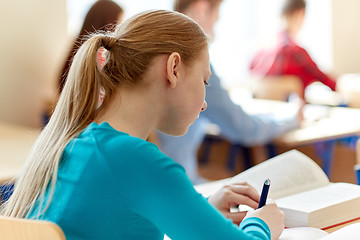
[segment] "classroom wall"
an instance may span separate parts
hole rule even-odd
[[[333,27],[333,43],[334,65],[334,69],[337,74],[350,73],[360,73],[360,0],[332,0],[332,9],[333,19],[332,23]]]
[[[67,53],[70,41],[67,32],[67,23],[66,0],[16,0],[3,2],[0,11],[0,26],[2,31],[0,41],[1,46],[0,51],[0,121],[6,121],[31,126],[40,126],[42,113],[46,110],[47,102],[55,98],[57,77],[63,60]],[[332,11],[333,19],[332,23],[333,45],[333,71],[338,74],[356,72],[360,73],[360,0],[332,0]]]
[[[52,99],[54,99],[56,78],[59,70],[59,64],[67,53],[66,48],[67,33],[66,28],[67,17],[66,12],[66,0],[16,0],[2,2],[0,13],[0,28],[2,32],[0,42],[0,121],[12,122],[35,127],[41,125],[41,117],[47,106],[46,103]]]

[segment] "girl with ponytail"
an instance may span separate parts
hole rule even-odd
[[[25,165],[15,181],[15,190],[9,200],[1,206],[1,214],[13,217],[39,219],[55,222],[63,229],[67,239],[163,239],[165,233],[173,239],[270,239],[272,234],[275,238],[281,233],[283,216],[274,203],[250,213],[230,213],[230,206],[244,204],[256,208],[259,198],[255,190],[246,184],[226,186],[207,200],[196,192],[181,166],[160,152],[156,145],[145,141],[151,131],[157,129],[171,135],[182,135],[206,107],[205,96],[205,86],[210,75],[207,37],[199,26],[185,15],[170,11],[158,10],[138,14],[117,27],[115,32],[94,34],[81,46],[75,56],[54,113],[34,145]],[[105,63],[100,65],[97,59],[98,50],[105,48]],[[241,221],[240,227],[227,220],[221,213],[230,218],[237,224]],[[100,92],[105,96],[99,101]]]

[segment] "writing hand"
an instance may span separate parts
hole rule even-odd
[[[231,207],[237,206],[241,204],[246,205],[252,208],[256,209],[259,203],[260,197],[256,190],[246,182],[244,183],[237,183],[226,185],[219,190],[208,199],[209,203],[216,207],[225,217],[233,220],[233,222],[239,225],[245,216],[247,212],[230,212]]]
[[[246,218],[251,217],[257,217],[262,219],[268,226],[271,232],[271,239],[273,240],[277,240],[280,236],[284,228],[284,214],[278,207],[274,201],[270,199],[269,198],[265,206],[254,211],[249,211],[246,216]]]

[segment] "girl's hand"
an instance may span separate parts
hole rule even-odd
[[[266,205],[261,208],[254,211],[249,211],[246,216],[245,218],[252,217],[257,217],[263,220],[268,226],[271,232],[271,239],[274,240],[280,239],[279,238],[284,228],[284,214],[277,206],[273,200],[269,199],[268,200],[266,204]]]
[[[231,207],[236,207],[241,204],[246,205],[252,208],[257,209],[260,197],[256,190],[246,182],[244,183],[238,183],[226,185],[219,190],[208,199],[209,203],[216,207],[225,217],[233,220],[233,222],[239,225],[245,216],[247,212],[230,212]]]

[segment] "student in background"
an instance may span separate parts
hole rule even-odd
[[[311,58],[305,49],[301,47],[296,43],[295,39],[303,24],[305,14],[306,4],[305,0],[284,0],[284,4],[282,7],[281,16],[283,20],[284,29],[278,34],[278,40],[275,46],[269,48],[263,49],[256,53],[250,64],[250,73],[257,76],[295,75],[299,77],[303,84],[303,91],[309,85],[315,81],[319,81],[335,91],[336,83],[334,79],[322,72]]]
[[[194,184],[198,184],[207,181],[198,174],[197,152],[206,135],[206,128],[209,122],[214,123],[219,126],[222,136],[226,138],[231,142],[240,144],[245,146],[249,146],[269,143],[273,139],[283,133],[298,126],[300,106],[295,106],[293,112],[289,112],[288,115],[279,116],[249,115],[243,111],[241,107],[232,102],[228,93],[225,89],[221,87],[221,82],[211,65],[211,70],[212,74],[209,80],[210,86],[207,87],[206,101],[208,102],[208,106],[207,110],[201,113],[199,117],[189,129],[188,133],[180,137],[173,137],[159,132],[158,137],[162,151],[179,163],[183,165],[189,177]],[[222,0],[175,0],[175,10],[184,13],[197,22],[204,30],[211,39],[214,35],[213,30],[219,14],[219,10]]]
[[[106,31],[113,30],[115,25],[121,22],[123,18],[123,10],[118,4],[111,0],[97,0],[92,6],[89,10],[84,20],[83,25],[69,52],[61,72],[58,85],[58,90],[60,94],[64,86],[69,69],[73,58],[76,52],[81,45],[86,39],[89,34],[101,30]]]
[[[138,14],[119,26],[114,33],[96,34],[89,38],[79,49],[74,58],[67,80],[52,117],[36,142],[22,171],[16,180],[14,193],[1,209],[1,214],[14,217],[23,217],[48,220],[57,223],[64,231],[67,239],[162,239],[165,232],[171,239],[277,239],[283,230],[283,214],[273,201],[263,207],[248,213],[230,213],[230,206],[244,204],[256,208],[260,198],[254,189],[246,184],[236,184],[224,187],[207,200],[196,192],[181,166],[165,155],[153,144],[145,140],[150,132],[156,129],[172,135],[182,135],[206,107],[205,96],[205,86],[210,75],[207,35],[194,21],[180,13],[159,10]],[[105,64],[100,66],[97,60],[98,49],[105,48]],[[104,99],[99,103],[100,88],[105,90]],[[220,212],[233,219],[239,226],[226,219]]]

